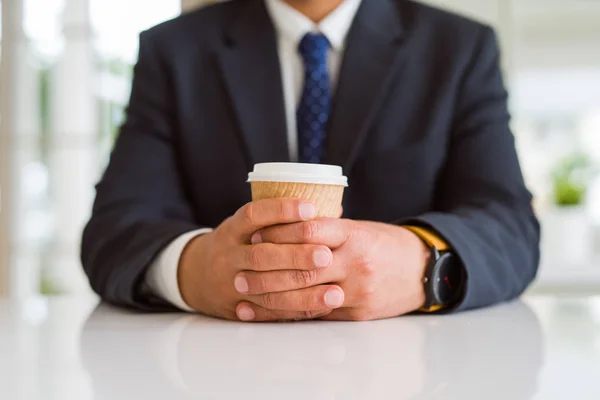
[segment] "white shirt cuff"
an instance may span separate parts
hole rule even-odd
[[[151,265],[146,274],[145,282],[154,295],[158,296],[184,311],[191,312],[195,312],[183,299],[179,289],[178,278],[178,272],[179,262],[184,249],[191,240],[200,235],[208,233],[213,230],[208,228],[189,232],[178,237],[172,242],[162,251]]]

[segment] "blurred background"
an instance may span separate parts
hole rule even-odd
[[[1,0],[0,140],[0,293],[22,298],[34,294],[89,293],[90,289],[80,267],[78,255],[81,230],[89,215],[94,194],[93,188],[105,166],[128,100],[133,65],[137,58],[138,32],[210,1],[188,0]],[[510,104],[518,149],[528,184],[535,196],[535,205],[544,226],[543,259],[537,282],[531,290],[558,293],[581,292],[600,293],[600,22],[600,2],[596,0],[428,0],[432,4],[459,12],[490,24],[496,29],[503,52],[503,67],[511,98]]]

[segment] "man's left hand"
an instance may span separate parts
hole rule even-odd
[[[429,249],[414,233],[402,227],[380,223],[342,219],[321,219],[306,222],[269,227],[257,232],[252,238],[252,243],[299,244],[325,245],[333,251],[333,259],[329,267],[310,271],[294,271],[288,270],[264,272],[244,271],[237,276],[248,282],[247,302],[243,302],[242,307],[250,307],[258,317],[268,309],[277,309],[278,302],[285,302],[287,309],[292,300],[298,304],[298,311],[302,311],[302,304],[310,303],[309,299],[298,298],[308,292],[300,289],[327,284],[337,284],[344,290],[344,305],[322,319],[363,321],[395,317],[420,309],[425,301],[423,279],[430,254]]]

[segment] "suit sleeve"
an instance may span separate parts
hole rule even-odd
[[[86,227],[83,235],[81,256],[84,269],[94,290],[106,301],[115,304],[149,311],[167,309],[166,303],[143,293],[142,284],[146,271],[157,256],[169,243],[184,233],[204,227],[197,225],[184,188],[183,178],[177,155],[174,100],[168,72],[158,56],[150,34],[146,32],[140,36],[139,60],[135,67],[131,98],[124,123],[104,175],[96,188],[97,192],[92,216]]]
[[[516,152],[514,138],[509,127],[509,114],[507,108],[507,94],[503,84],[499,61],[499,52],[495,36],[491,28],[485,28],[473,57],[464,75],[458,95],[446,162],[439,178],[436,194],[434,211],[407,222],[416,223],[434,230],[445,238],[460,258],[467,274],[466,288],[464,298],[458,306],[458,310],[477,308],[512,299],[522,294],[535,277],[539,261],[540,228],[531,205],[532,197],[525,185]]]

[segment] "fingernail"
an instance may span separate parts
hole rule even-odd
[[[237,312],[237,315],[241,321],[250,321],[254,320],[255,316],[255,313],[249,306],[245,305],[239,308]]]
[[[342,291],[337,289],[333,289],[326,292],[325,297],[324,299],[326,304],[331,307],[340,307],[343,303],[344,299],[344,295]]]
[[[260,232],[256,232],[256,233],[252,235],[251,239],[251,243],[254,244],[258,244],[262,243],[262,236]]]
[[[315,218],[316,216],[316,208],[310,203],[301,203],[299,207],[299,211],[300,217],[304,220],[310,220]]]
[[[242,276],[237,276],[234,281],[234,285],[236,289],[239,293],[247,293],[249,290],[249,288],[247,280]]]
[[[314,251],[313,256],[313,261],[316,267],[323,268],[328,266],[331,262],[332,256],[331,257],[331,252],[323,249],[319,249]]]

